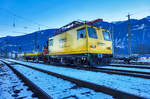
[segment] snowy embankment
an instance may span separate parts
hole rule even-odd
[[[110,74],[103,73],[97,72],[87,71],[74,69],[61,67],[57,67],[49,65],[40,64],[24,62],[21,61],[11,60],[12,61],[28,65],[30,65],[30,66],[42,69],[56,73],[67,76],[78,79],[93,83],[100,85],[101,85],[112,88],[112,89],[116,89],[121,91],[129,93],[146,98],[150,98],[150,80],[148,79],[139,78],[126,76]]]
[[[109,66],[106,66],[102,67],[97,67],[100,68],[112,69],[123,70],[127,70],[132,71],[135,72],[133,71],[143,72],[150,73],[150,69],[144,69],[138,68],[134,68],[122,67],[115,67]]]
[[[112,96],[104,94],[105,93],[96,92],[90,89],[77,86],[77,85],[59,78],[49,75],[45,73],[40,72],[36,70],[19,65],[12,65],[13,67],[19,71],[21,71],[21,73],[33,82],[44,91],[54,99],[63,99],[70,98],[77,99],[75,98],[80,99],[112,99]]]
[[[21,81],[7,66],[0,62],[0,99],[36,99],[38,98],[34,98],[32,97],[33,93],[34,92],[29,91],[27,86],[24,86],[24,83],[22,82]]]

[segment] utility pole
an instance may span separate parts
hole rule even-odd
[[[35,41],[34,50],[36,53],[37,49],[37,32],[35,32]]]
[[[37,49],[39,53],[39,44],[38,42]],[[39,29],[39,33],[42,33],[40,31],[40,27],[37,29]],[[40,39],[40,38],[39,37],[39,39]]]
[[[19,47],[19,51],[18,56],[19,60],[21,57],[21,47]]]
[[[130,58],[132,54],[131,47],[131,29],[130,16],[132,15],[129,14],[127,15],[128,19],[128,50]]]
[[[111,29],[112,37],[111,35],[112,42],[112,46],[113,56],[115,56],[115,45],[114,32],[114,27],[112,23],[111,25]]]

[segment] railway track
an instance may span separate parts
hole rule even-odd
[[[82,70],[92,71],[97,72],[101,72],[111,74],[124,75],[128,76],[137,77],[143,78],[150,79],[150,72],[135,71],[125,70],[112,69],[102,68],[100,68],[105,66],[101,66],[90,68],[81,67],[75,66],[71,66],[61,65],[61,67],[70,68]],[[125,66],[113,65],[109,65],[107,66],[117,67],[121,67],[134,68],[149,69],[150,69],[149,67],[135,66],[134,67],[130,66]],[[56,66],[60,67],[60,65],[55,64],[57,65],[53,65],[51,66]]]
[[[122,67],[135,68],[148,69],[150,69],[150,65],[137,65],[127,64],[129,65],[125,64],[111,64],[107,66],[118,67]]]
[[[8,64],[7,62],[1,61],[8,66],[21,80],[27,85],[32,92],[34,92],[34,97],[38,97],[40,99],[52,99],[50,96],[37,86],[30,80],[27,78],[21,73],[11,66],[12,65],[16,64],[17,63]]]
[[[94,68],[96,69],[91,69],[92,71],[101,72],[112,74],[124,75],[129,76],[138,77],[143,78],[150,79],[150,74],[149,73],[141,72],[134,71],[124,70],[111,69],[101,68]]]
[[[90,68],[79,67],[73,66],[64,66],[62,67],[73,68],[84,70],[97,72],[101,72],[111,74],[124,75],[128,76],[137,77],[143,78],[150,79],[150,72],[135,71],[127,70],[112,69],[111,68],[107,69],[109,68],[100,68],[103,67],[108,67],[106,66],[101,66]],[[150,67],[135,66],[125,66],[113,65],[109,65],[107,66],[117,67],[121,67],[134,68],[149,69],[150,69]],[[60,66],[59,64],[58,66]]]
[[[51,66],[55,66],[68,68],[71,68],[76,69],[89,71],[100,72],[111,74],[123,75],[128,76],[137,77],[141,78],[150,79],[150,72],[135,71],[127,70],[112,69],[111,68],[107,69],[109,68],[100,68],[105,66],[101,66],[90,68],[81,67],[69,65],[70,66],[56,64]],[[150,69],[150,66],[144,66],[146,65],[143,66],[139,66],[141,65],[137,66],[133,65],[127,66],[129,65],[122,65],[124,64],[121,65],[117,64],[119,65],[115,65],[111,64],[113,65],[109,65],[107,66],[117,67],[121,67],[134,68],[149,69]],[[41,64],[46,64],[44,63],[38,63]],[[36,62],[31,62],[34,63]]]
[[[70,82],[68,83],[66,84],[69,84],[69,85],[64,84],[56,84],[58,87],[57,88],[55,87],[56,88],[54,92],[51,90],[48,91],[48,90],[46,90],[46,92],[50,92],[51,93],[47,93],[53,98],[51,99],[68,99],[68,98],[70,99],[72,97],[74,99],[83,99],[79,97],[82,97],[80,96],[84,97],[83,96],[86,97],[86,95],[91,99],[90,97],[100,96],[103,99],[103,98],[106,99],[114,99],[113,96],[103,93],[99,92],[95,92],[94,89],[92,92],[92,89],[88,89],[81,86],[79,86],[81,85],[77,86],[78,85],[71,83],[76,86],[71,87],[70,86],[70,90],[69,88],[67,93],[66,90],[68,88],[67,85],[68,86],[71,84],[69,83],[71,82],[66,80],[65,82]],[[38,75],[40,75],[38,74],[43,75],[43,73],[46,75],[48,74],[45,72],[40,71],[32,68],[21,65],[14,63],[15,62],[11,63],[9,61],[9,65],[10,64],[12,68],[16,69],[19,73],[20,70],[21,72],[22,73],[27,77],[33,81],[35,82],[35,80],[31,78],[29,78],[31,77],[26,75],[35,75],[34,77],[32,76],[32,77],[37,79],[38,82],[40,80],[36,78],[40,77]],[[49,89],[51,85],[52,87],[50,88],[53,88],[53,86],[56,86],[52,84],[55,83],[55,81],[53,79],[56,78],[58,79],[58,76],[54,77],[56,76],[52,75],[53,76],[51,80],[49,80],[48,80],[50,84],[46,85],[48,84],[45,85],[45,84],[44,80],[45,81],[43,78],[44,81],[42,81],[41,80],[40,85],[38,85],[36,82],[35,84],[39,86],[40,86],[41,89],[41,85],[43,83],[45,87],[48,87],[46,88]],[[25,73],[26,69],[24,70],[25,69],[23,68],[28,68],[30,69],[27,69],[29,72],[32,69],[32,70],[37,72],[37,71],[41,72],[41,74],[39,73],[36,75],[32,72],[26,74],[26,72]],[[61,91],[60,95],[58,89],[61,90],[62,88],[59,88],[61,86],[62,87],[62,85],[67,86],[63,88],[62,93]],[[21,69],[22,67],[23,73],[18,67],[18,65]],[[61,98],[61,97],[63,93],[65,97]],[[59,94],[60,97],[56,98],[58,97],[54,97],[58,95]],[[69,94],[67,97],[65,95],[66,93]],[[78,92],[75,94],[74,94],[75,90]],[[53,82],[54,81],[53,83],[50,83],[52,79]],[[43,98],[39,98],[42,99],[47,99],[45,98],[41,97]],[[48,79],[48,77],[44,78],[47,79]],[[58,82],[60,79],[57,81],[56,82],[58,83]],[[60,83],[65,83],[63,82],[65,81],[61,82]],[[80,95],[77,94],[80,92]],[[54,95],[55,92],[57,95]],[[44,89],[42,88],[44,91],[45,89],[44,87]],[[69,93],[72,92],[73,92],[73,93]],[[45,76],[41,76],[43,77]],[[73,94],[75,95],[71,95]],[[6,62],[7,64],[7,61]]]
[[[45,70],[38,68],[28,65],[19,63],[17,63],[17,64],[33,69],[38,71],[43,72],[56,77],[61,78],[65,80],[71,81],[71,82],[75,83],[80,86],[92,89],[96,91],[102,92],[113,96],[118,99],[144,99],[143,97],[137,96],[129,93],[123,92],[119,90],[117,90],[107,87],[100,85],[99,85],[85,81],[74,78],[72,78],[68,76],[63,75],[56,73],[46,70]],[[91,69],[90,70],[93,71],[100,72],[92,69],[92,70]],[[82,68],[77,68],[80,69]]]

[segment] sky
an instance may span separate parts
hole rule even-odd
[[[131,14],[131,18],[138,19],[140,19],[150,15],[150,0],[0,0],[0,37],[10,36],[14,36],[23,35],[34,32],[35,31],[46,29],[54,28],[58,28],[67,24],[75,20],[84,20],[88,21],[93,20],[98,18],[102,18],[105,21],[109,22],[127,20],[126,14],[130,13]]]

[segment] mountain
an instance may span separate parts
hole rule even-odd
[[[146,54],[150,54],[150,42],[149,44],[150,38],[150,16],[147,17],[139,20],[133,19],[130,20],[131,24],[131,46],[132,54],[139,54],[141,55]],[[128,29],[128,21],[125,21],[121,22],[114,24],[114,45],[116,49],[115,52],[118,54],[116,55],[124,54],[128,54],[128,31],[127,33]]]
[[[131,19],[130,21],[131,25],[130,24],[131,34],[131,49],[132,55],[147,55],[149,54],[150,56],[150,42],[149,44],[150,38],[150,16],[148,16],[144,18],[139,20],[135,19]],[[100,22],[94,25],[96,25],[96,26],[108,29],[111,31],[112,38],[113,40],[114,50],[114,54],[116,57],[119,56],[127,56],[129,55],[128,42],[128,20],[124,20],[126,21],[119,21],[110,23],[106,22]]]
[[[135,19],[132,19],[130,20],[131,24],[131,46],[132,54],[143,55],[145,55],[150,54],[150,16],[148,16],[144,18],[139,20]],[[103,28],[109,29],[111,32],[113,41],[114,49],[115,56],[128,56],[128,21],[126,20],[124,21],[119,21],[110,23],[102,21],[95,24],[97,26]],[[9,52],[14,51],[19,51],[19,47],[23,53],[24,51],[29,52],[33,51],[35,42],[34,43],[35,37],[35,32],[30,34],[21,36],[9,36],[1,38],[0,39],[0,52],[4,51],[5,49],[5,52],[7,47],[6,40],[8,40],[8,50]],[[46,29],[48,30],[37,31],[37,42],[39,47],[39,51],[43,51],[42,50],[43,45],[46,45],[46,41],[47,41],[49,37],[53,36],[55,33],[56,29]]]
[[[0,45],[1,51],[6,51],[8,45],[8,52],[14,51],[18,52],[20,47],[21,49],[21,51],[24,52],[24,51],[28,52],[32,52],[34,50],[35,40],[35,33],[38,33],[36,34],[37,36],[37,46],[39,46],[39,51],[42,51],[42,48],[45,44],[46,46],[46,41],[47,41],[49,37],[53,36],[55,33],[56,29],[46,29],[48,30],[43,30],[39,31],[29,34],[21,36],[9,36],[1,38],[0,39]]]

